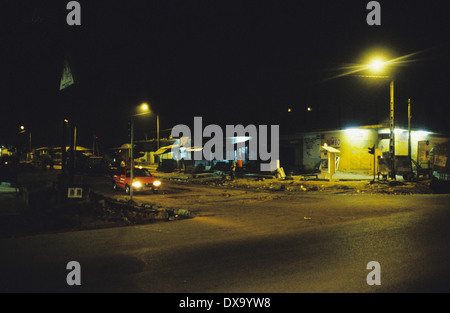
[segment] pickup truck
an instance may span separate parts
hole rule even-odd
[[[154,174],[149,173],[147,169],[141,168],[134,168],[133,175],[133,192],[148,191],[153,191],[153,193],[157,193],[161,185],[161,181],[154,177]],[[114,190],[124,190],[128,195],[130,192],[130,188],[131,184],[130,179],[130,168],[119,168],[113,176],[112,181]]]

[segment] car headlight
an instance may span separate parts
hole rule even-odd
[[[153,186],[158,187],[162,184],[161,183],[160,181],[154,181],[153,184]]]
[[[136,181],[132,183],[132,185],[133,187],[138,188],[142,187],[142,183],[138,181]]]

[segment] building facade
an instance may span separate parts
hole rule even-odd
[[[337,154],[337,170],[343,172],[350,172],[373,173],[375,164],[375,172],[379,171],[377,160],[389,153],[389,129],[381,125],[368,125],[353,128],[317,131],[294,134],[280,138],[280,144],[281,166],[291,172],[307,173],[320,171],[320,165],[323,158],[321,149],[325,145],[341,151]],[[433,147],[450,139],[447,135],[418,130],[411,130],[411,134],[405,129],[395,128],[395,153],[396,157],[411,155],[411,159],[423,165],[430,161],[430,153]],[[369,153],[369,148],[375,147],[375,156]]]

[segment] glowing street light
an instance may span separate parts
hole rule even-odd
[[[377,57],[373,58],[371,62],[367,62],[367,59],[359,64],[354,64],[338,68],[341,70],[345,70],[344,72],[335,76],[330,78],[331,79],[347,76],[356,76],[358,77],[386,79],[390,80],[390,138],[389,151],[391,160],[391,178],[395,179],[395,144],[394,121],[394,81],[392,77],[379,75],[385,68],[393,65],[397,66],[406,65],[412,62],[416,62],[410,58],[427,50],[422,50],[394,58],[388,56],[390,53],[379,51]],[[373,73],[377,73],[378,75],[358,75],[357,73],[365,72],[370,71]]]
[[[144,102],[143,101],[136,109],[136,113],[131,116],[138,116],[147,114],[151,113],[149,107],[148,103]]]
[[[387,79],[390,80],[390,113],[389,117],[390,123],[390,135],[389,148],[391,173],[390,174],[391,178],[395,180],[396,175],[395,172],[395,144],[394,121],[394,81],[391,76],[383,75],[379,75],[355,74],[358,72],[366,71],[370,71],[375,73],[379,73],[383,71],[387,65],[389,65],[404,62],[403,60],[411,55],[406,56],[401,57],[391,60],[385,61],[380,57],[373,58],[371,62],[365,64],[348,67],[349,71],[343,74],[336,76],[338,77],[347,76],[349,75],[358,77],[369,78]]]
[[[376,72],[378,72],[383,69],[384,65],[384,62],[380,59],[375,59],[369,64],[370,69]]]
[[[149,111],[149,107],[147,103],[145,103],[145,102],[141,104],[141,110],[145,112],[145,111]]]

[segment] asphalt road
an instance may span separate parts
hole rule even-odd
[[[178,192],[140,197],[151,197],[151,201],[182,204],[197,212],[197,218],[135,226],[0,239],[0,292],[152,292],[170,293],[181,292],[266,292],[270,293],[327,292],[450,292],[450,240],[449,232],[450,214],[449,205],[450,195],[320,195],[314,194],[292,195],[223,190],[198,187],[186,187]],[[370,271],[366,267],[369,261],[377,261],[380,265],[381,285],[368,285],[366,279]],[[71,260],[80,263],[81,285],[68,286],[66,278],[72,271],[66,267]]]

